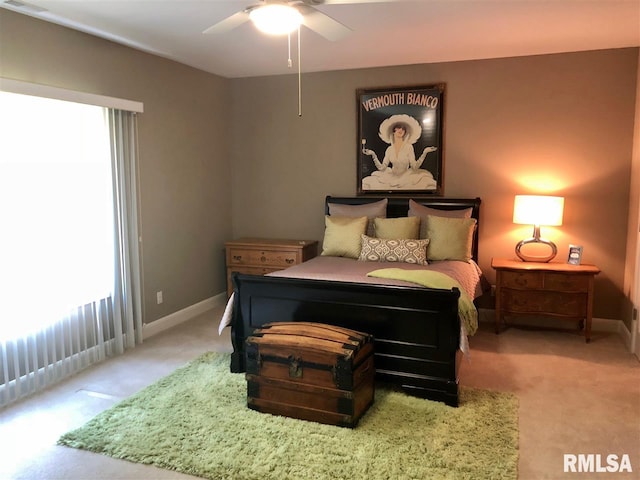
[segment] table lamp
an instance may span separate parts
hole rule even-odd
[[[557,226],[562,225],[564,198],[555,196],[531,195],[516,195],[514,205],[513,222],[517,224],[529,224],[533,225],[533,237],[519,242],[516,246],[515,251],[520,260],[527,261],[548,262],[556,256],[557,252],[557,246],[552,242],[540,237],[540,225],[553,226]],[[551,254],[547,256],[529,256],[524,254],[521,250],[523,246],[532,243],[547,244],[551,249]]]

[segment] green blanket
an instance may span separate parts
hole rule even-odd
[[[460,319],[465,328],[468,335],[472,335],[476,332],[478,324],[478,313],[472,300],[456,280],[447,275],[440,272],[425,270],[408,270],[400,268],[386,268],[369,272],[366,276],[407,281],[431,288],[447,289],[458,288],[460,291],[459,303],[458,307]]]

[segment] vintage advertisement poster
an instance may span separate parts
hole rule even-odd
[[[430,86],[387,89],[361,89],[356,92],[358,108],[358,137],[357,188],[358,194],[380,193],[426,194],[443,195],[443,122],[444,84]]]

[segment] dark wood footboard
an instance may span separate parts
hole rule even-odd
[[[255,329],[268,322],[281,321],[296,321],[317,322],[345,327],[373,334],[375,339],[376,379],[398,385],[413,395],[443,402],[453,406],[458,406],[458,354],[460,330],[458,315],[458,300],[460,293],[457,289],[447,290],[314,280],[234,274],[235,303],[231,331],[233,347],[231,370],[235,372],[245,372],[245,341]]]

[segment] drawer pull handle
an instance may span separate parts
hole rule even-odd
[[[288,264],[292,264],[294,263],[294,259],[285,259],[285,262]]]
[[[241,255],[234,255],[233,258],[236,261],[241,261],[242,257]]]
[[[260,258],[261,262],[265,262],[266,261],[266,257],[264,256],[263,256]]]
[[[527,281],[526,279],[520,278],[519,277],[515,279],[515,283],[520,286],[526,286],[528,282]]]

